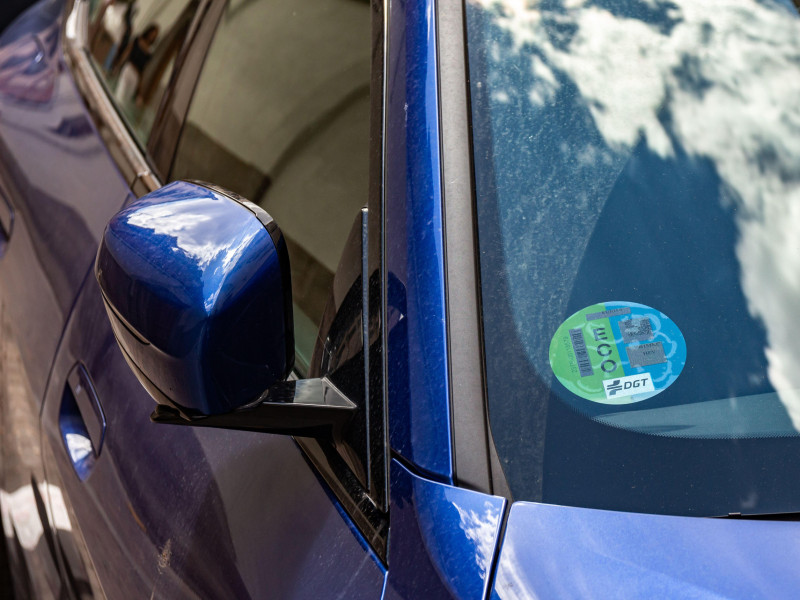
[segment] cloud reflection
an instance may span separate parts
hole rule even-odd
[[[495,546],[496,538],[499,527],[501,513],[497,509],[491,502],[485,502],[482,514],[472,509],[463,508],[456,503],[452,503],[459,516],[461,529],[469,540],[475,545],[475,560],[482,579],[486,577],[490,568]]]
[[[166,244],[189,260],[195,275],[191,283],[201,286],[204,307],[208,312],[212,309],[223,288],[220,282],[240,264],[243,257],[256,237],[263,234],[261,225],[244,209],[237,209],[230,200],[209,201],[208,197],[201,197],[196,200],[179,197],[177,201],[138,207],[126,216],[128,224],[152,231],[168,240]],[[185,270],[185,260],[176,269]]]
[[[156,204],[144,207],[131,214],[127,219],[130,224],[151,230],[155,233],[174,238],[178,248],[195,261],[198,266],[202,268],[208,266],[222,251],[218,243],[209,243],[204,235],[213,219],[212,215],[204,211],[208,203],[205,197],[194,202],[185,200],[176,205],[172,203]],[[199,210],[190,211],[186,208],[192,205],[197,205]]]

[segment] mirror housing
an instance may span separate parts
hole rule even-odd
[[[115,215],[104,232],[94,267],[114,333],[125,357],[139,380],[159,404],[171,406],[186,418],[227,413],[257,401],[269,387],[286,379],[294,364],[294,349],[290,268],[286,245],[279,228],[264,210],[231,193],[209,185],[189,182],[175,182],[141,198]]]

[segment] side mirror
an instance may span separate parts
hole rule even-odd
[[[99,248],[95,270],[116,339],[133,372],[159,405],[151,418],[157,422],[256,430],[303,435],[320,435],[337,430],[356,408],[325,380],[301,384],[285,381],[293,367],[294,353],[290,269],[287,248],[279,228],[263,209],[229,192],[205,184],[176,182],[144,197],[118,213],[108,224]]]

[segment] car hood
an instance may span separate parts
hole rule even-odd
[[[698,598],[765,598],[794,597],[800,586],[800,522],[684,517],[639,514],[521,502],[512,505],[499,559],[492,597],[503,600],[530,598],[642,598],[665,597]]]

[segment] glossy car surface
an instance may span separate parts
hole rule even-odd
[[[41,0],[0,36],[0,417],[2,421],[2,517],[17,598],[388,598],[793,597],[799,587],[800,527],[797,522],[792,387],[779,377],[788,341],[764,334],[765,296],[782,316],[799,293],[788,284],[767,282],[762,296],[736,274],[758,219],[736,220],[748,200],[726,158],[751,166],[767,214],[797,215],[798,108],[790,93],[800,71],[798,10],[788,2],[720,2],[714,17],[681,2],[370,1],[180,0],[121,2]],[[684,371],[663,394],[619,410],[578,396],[557,382],[546,350],[558,326],[579,308],[610,300],[616,291],[622,300],[665,310],[683,327],[689,347]],[[710,149],[680,128],[692,114],[725,115],[724,108],[751,124],[784,123],[786,136],[764,126],[755,157],[736,135]],[[751,43],[762,72],[711,39]],[[663,67],[664,98],[624,86],[655,81],[651,61]],[[660,250],[670,234],[703,258]],[[668,61],[651,42],[683,42]],[[708,322],[716,323],[720,347],[705,347]],[[634,233],[615,237],[615,224],[632,221]],[[720,420],[691,420],[713,406]],[[738,340],[741,358],[721,359]],[[734,64],[727,80],[711,67]],[[630,106],[606,90],[630,92]],[[750,114],[762,99],[772,110]],[[624,34],[624,46],[602,45]]]

